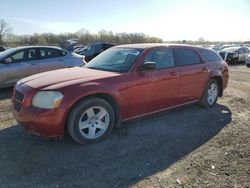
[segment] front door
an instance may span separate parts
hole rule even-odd
[[[14,85],[17,81],[21,79],[34,74],[39,73],[39,62],[36,57],[36,49],[24,49],[26,50],[21,50],[17,52],[3,60],[3,61],[0,66],[1,79],[1,83],[0,84],[4,87],[10,86]]]
[[[133,103],[132,111],[135,116],[139,116],[158,111],[174,106],[179,104],[178,98],[179,88],[179,68],[175,64],[173,50],[168,48],[161,48],[150,51],[145,57],[143,63],[149,62],[153,62],[157,65],[155,70],[150,70],[146,71],[142,70],[138,70],[133,79],[132,97]]]

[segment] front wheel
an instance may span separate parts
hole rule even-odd
[[[209,81],[205,90],[201,99],[200,104],[204,107],[208,107],[206,108],[213,106],[217,101],[219,94],[219,88],[218,81],[213,79]]]
[[[112,107],[109,103],[102,99],[93,97],[94,98],[89,98],[78,103],[71,111],[68,117],[67,124],[68,131],[70,136],[76,141],[81,144],[97,142],[103,139],[110,133],[114,126],[115,118],[114,112]]]

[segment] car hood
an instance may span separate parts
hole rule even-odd
[[[73,68],[69,68],[51,71],[38,74],[20,80],[18,84],[22,83],[36,89],[57,89],[71,85],[75,84],[82,83],[89,81],[95,81],[95,80],[104,78],[113,77],[120,75],[119,73],[110,72],[106,71],[96,70],[80,67],[75,67]]]

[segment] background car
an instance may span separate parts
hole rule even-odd
[[[4,48],[6,47],[0,46],[0,47],[0,52],[7,50]]]
[[[250,67],[250,55],[249,53],[246,59],[246,66],[249,67]]]
[[[219,53],[224,60],[229,63],[233,63],[246,62],[247,57],[250,52],[248,48],[246,47],[227,47],[229,48],[225,48]]]
[[[93,44],[88,46],[86,50],[80,52],[79,54],[84,55],[85,57],[85,61],[88,62],[95,57],[104,51],[111,47],[115,46],[114,44],[106,43],[95,43]]]
[[[81,54],[82,52],[87,50],[87,47],[83,45],[76,45],[78,46],[74,46],[74,53]]]
[[[39,46],[32,47],[20,47],[8,49],[0,53],[0,88],[12,86],[20,79],[37,73],[58,69],[77,66],[81,66],[85,64],[84,57],[76,54],[71,53],[60,48],[55,47]]]
[[[80,39],[73,38],[72,39],[68,39],[68,40],[62,42],[60,45],[61,48],[71,52],[74,52],[74,47],[78,44],[79,40]]]
[[[102,53],[88,63],[83,67],[77,67],[70,69],[57,70],[39,74],[21,80],[15,85],[13,100],[13,112],[14,116],[21,125],[30,132],[37,135],[48,137],[62,137],[66,129],[73,139],[81,144],[86,143],[91,143],[99,141],[106,137],[114,127],[120,127],[120,122],[144,116],[157,112],[187,104],[199,102],[203,107],[210,107],[214,105],[219,97],[223,95],[223,90],[227,87],[228,79],[228,66],[216,52],[204,48],[200,48],[192,46],[159,44],[132,44],[113,47]]]

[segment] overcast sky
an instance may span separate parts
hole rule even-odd
[[[122,0],[44,0],[40,1],[32,0],[0,0],[0,19],[4,19],[12,26],[14,34],[28,34],[48,32],[56,33],[75,32],[82,28],[89,30],[93,34],[103,29],[115,32],[141,32],[151,36],[159,37],[166,41],[177,40],[198,40],[201,36],[206,40],[219,41],[250,40],[250,0]]]

